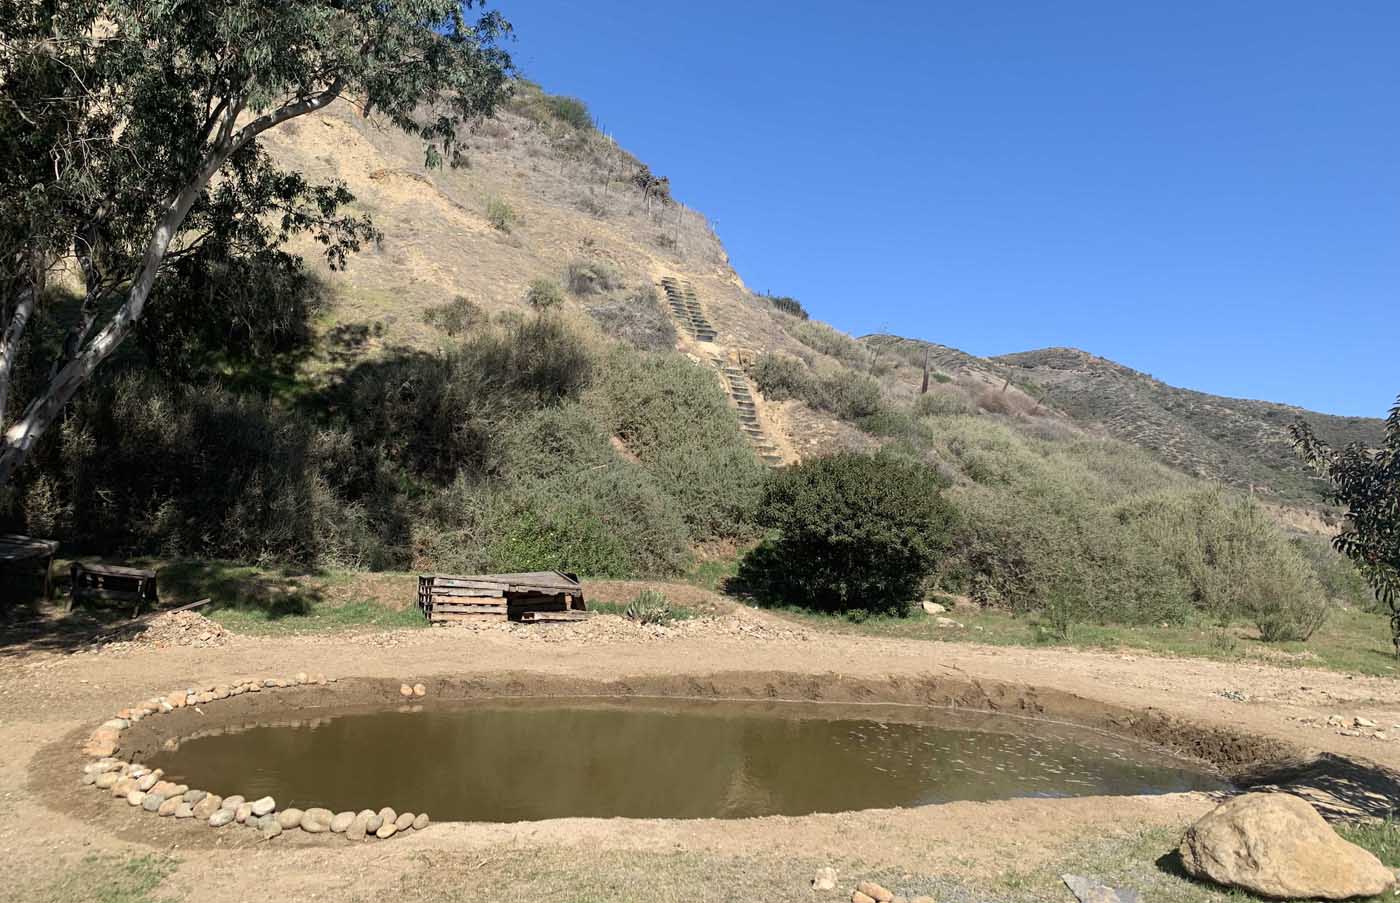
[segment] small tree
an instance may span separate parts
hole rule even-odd
[[[294,233],[309,231],[327,247],[332,265],[376,234],[367,220],[338,213],[352,199],[342,184],[315,185],[277,167],[257,143],[262,133],[348,97],[363,111],[425,142],[427,165],[462,161],[458,132],[464,122],[489,114],[504,95],[511,60],[496,44],[510,26],[493,12],[469,22],[464,14],[480,0],[198,0],[14,0],[0,4],[0,427],[0,487],[4,487],[76,392],[136,329],[148,303],[179,303],[152,293],[178,263],[207,258],[212,266],[277,250]],[[17,417],[7,417],[15,362],[50,272],[71,263],[83,274],[86,295],[50,374]]]
[[[1300,455],[1332,482],[1334,500],[1347,508],[1347,523],[1332,543],[1356,564],[1380,601],[1390,608],[1392,640],[1400,658],[1400,398],[1389,413],[1384,437],[1379,448],[1371,449],[1357,442],[1338,451],[1316,437],[1309,424],[1300,420],[1289,429]]]
[[[941,495],[943,483],[932,468],[884,454],[872,456],[844,453],[803,463],[774,473],[765,486],[757,521],[778,534],[748,555],[740,566],[739,583],[765,604],[795,605],[825,612],[862,611],[905,614],[948,543],[956,516]]]

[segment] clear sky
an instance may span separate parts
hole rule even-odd
[[[518,31],[514,51],[522,71],[551,91],[585,98],[603,127],[671,182],[678,198],[709,215],[750,288],[798,297],[815,316],[854,334],[886,330],[989,355],[1060,345],[1081,347],[1179,385],[1220,394],[1282,401],[1329,412],[1381,416],[1400,391],[1400,4],[1394,0],[1177,2],[825,2],[674,3],[651,0],[494,0]]]

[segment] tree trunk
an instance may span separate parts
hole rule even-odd
[[[32,285],[22,290],[9,323],[0,342],[0,430],[4,427],[12,385],[14,364],[18,354],[18,349],[28,322],[33,313],[36,304],[37,292]]]

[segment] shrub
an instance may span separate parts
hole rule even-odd
[[[613,290],[620,287],[622,283],[620,275],[615,268],[604,262],[595,260],[573,261],[567,267],[565,281],[569,291],[578,296],[587,296]]]
[[[774,473],[766,483],[757,520],[777,535],[747,556],[741,564],[738,581],[761,602],[772,605],[789,604],[824,612],[868,611],[904,615],[950,539],[954,521],[953,509],[941,498],[942,483],[930,467],[884,455],[843,454],[806,462]]]
[[[446,303],[428,308],[423,315],[424,321],[441,330],[451,337],[457,337],[485,323],[487,316],[480,307],[465,297],[459,295]]]
[[[797,299],[786,296],[778,296],[770,294],[764,294],[760,296],[769,303],[772,307],[781,312],[798,318],[802,320],[810,320],[809,314]]]
[[[859,369],[869,369],[871,356],[868,350],[853,338],[836,330],[827,324],[816,321],[805,320],[791,325],[788,330],[793,337],[813,350],[831,357],[849,366]]]
[[[576,398],[591,379],[592,362],[571,332],[552,318],[535,318],[513,328],[479,334],[456,349],[438,354],[411,353],[361,365],[348,377],[344,389],[346,413],[359,445],[381,449],[388,459],[418,476],[446,483],[463,470],[482,477],[496,473],[501,465],[498,439],[502,426],[524,412]]]
[[[543,102],[546,108],[555,119],[575,129],[587,130],[595,128],[595,122],[585,101],[575,97],[554,95],[544,95]]]
[[[563,291],[556,281],[545,278],[539,278],[532,281],[528,287],[525,296],[526,303],[537,310],[543,311],[556,306],[564,300]]]
[[[591,195],[582,195],[575,203],[577,209],[599,219],[606,218],[608,211],[607,207],[595,197]]]
[[[753,511],[762,487],[764,471],[740,432],[737,420],[712,372],[675,352],[646,355],[621,347],[609,354],[587,401],[607,431],[618,438],[660,485],[665,486],[694,538],[749,536],[753,533]]]
[[[916,416],[927,417],[972,414],[974,410],[973,406],[961,390],[952,387],[938,386],[931,386],[929,392],[920,395],[914,402],[914,412]]]
[[[655,625],[666,626],[674,621],[675,617],[668,599],[659,591],[647,589],[640,592],[624,609],[623,616],[627,619],[641,625]]]
[[[589,307],[588,312],[598,323],[607,336],[624,341],[641,350],[648,351],[666,351],[674,349],[677,339],[677,333],[673,320],[663,311],[655,289],[650,286],[644,286],[625,299],[611,300]]]
[[[812,380],[807,367],[798,359],[784,355],[767,352],[760,355],[748,368],[748,372],[760,392],[767,400],[778,401],[806,398],[810,393]]]
[[[815,407],[829,412],[843,419],[854,421],[878,414],[881,409],[881,392],[879,383],[870,377],[844,368],[818,377],[812,388],[812,393],[806,400]]]
[[[493,227],[502,232],[508,233],[512,231],[513,226],[518,219],[514,211],[502,198],[492,196],[488,199],[486,205],[486,218]]]

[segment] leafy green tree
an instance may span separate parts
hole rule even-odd
[[[1309,425],[1301,420],[1290,429],[1296,447],[1301,456],[1332,482],[1334,500],[1348,509],[1347,521],[1333,545],[1356,564],[1380,601],[1388,606],[1391,612],[1392,639],[1400,658],[1400,403],[1400,398],[1388,415],[1385,434],[1379,448],[1369,448],[1357,442],[1338,451],[1317,438]]]
[[[862,611],[904,614],[948,545],[955,521],[955,512],[942,496],[943,482],[929,466],[883,454],[871,456],[845,453],[810,461],[775,472],[766,485],[758,514],[759,524],[776,532],[776,537],[751,552],[741,564],[738,583],[764,604],[798,606],[826,612]]]
[[[334,266],[376,234],[370,221],[341,213],[352,197],[342,184],[315,185],[276,166],[257,142],[265,132],[343,99],[424,142],[428,166],[463,162],[459,133],[465,123],[490,113],[505,95],[512,62],[499,45],[510,26],[494,11],[467,18],[478,0],[9,0],[0,7],[0,289],[0,485],[4,487],[74,394],[136,329],[148,304],[181,303],[157,291],[168,271],[192,261],[227,268],[234,260],[275,253],[295,233],[312,232]],[[14,364],[50,271],[76,263],[84,278],[85,298],[49,375],[17,417],[8,415]]]

